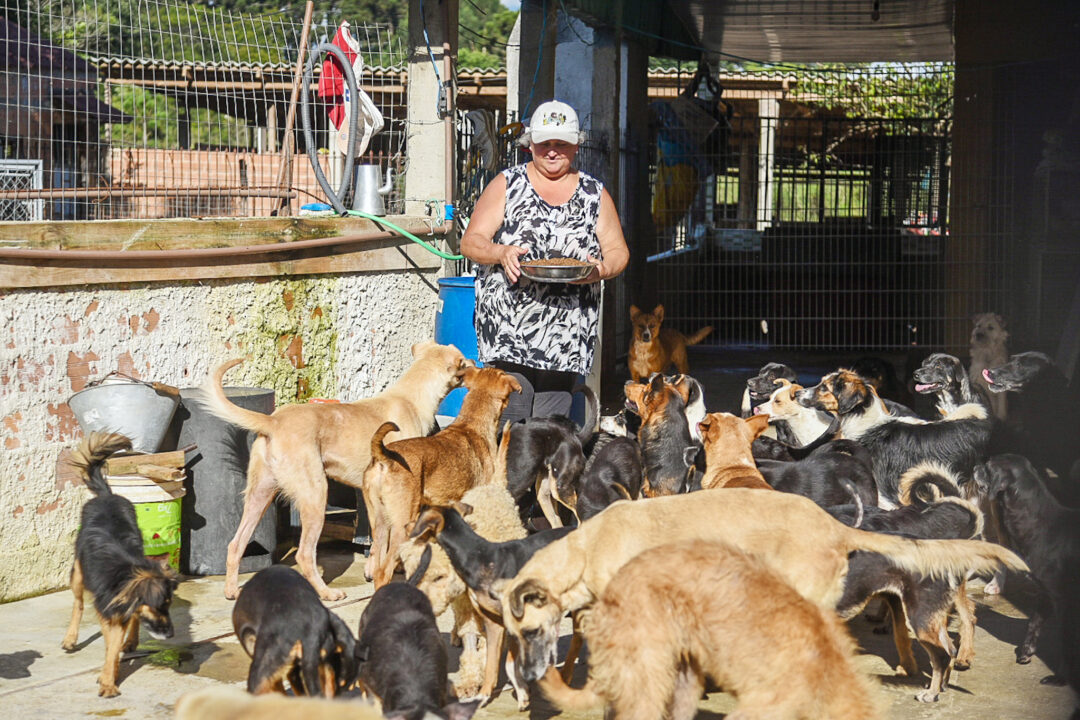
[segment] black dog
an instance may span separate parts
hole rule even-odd
[[[570,493],[585,466],[584,445],[592,438],[598,419],[596,395],[586,386],[579,386],[586,399],[586,417],[584,426],[580,428],[569,418],[562,416],[530,418],[513,425],[507,456],[507,490],[522,505],[521,499],[531,490],[536,490],[544,479],[550,476],[555,482],[554,492],[561,498]],[[545,516],[555,510],[545,507]]]
[[[991,497],[997,504],[1000,522],[1008,543],[1028,564],[1038,589],[1037,606],[1029,621],[1025,637],[1016,651],[1017,663],[1030,663],[1044,621],[1055,613],[1062,625],[1061,637],[1064,662],[1064,678],[1075,691],[1080,692],[1080,510],[1066,507],[1059,503],[1048,490],[1031,462],[1019,455],[1001,455],[990,458],[984,465],[976,467],[976,482],[987,487]]]
[[[68,651],[75,651],[84,604],[83,592],[90,591],[99,618],[105,643],[106,659],[98,680],[100,697],[114,697],[120,694],[117,684],[121,652],[134,651],[138,645],[140,621],[145,621],[151,636],[160,639],[172,638],[174,632],[169,609],[178,580],[170,568],[146,558],[133,504],[126,498],[113,494],[102,474],[102,466],[106,458],[118,451],[131,450],[131,441],[123,435],[94,432],[74,452],[71,465],[80,472],[86,485],[95,495],[82,509],[80,528],[75,541],[75,559],[71,574],[71,585],[74,601],[71,621],[61,647]]]
[[[925,395],[933,395],[935,399],[935,406],[941,416],[946,416],[958,409],[961,405],[972,403],[982,404],[989,411],[989,400],[972,386],[967,372],[957,357],[944,353],[934,353],[926,358],[913,374],[916,392]]]
[[[247,680],[247,688],[249,693],[285,692],[283,681],[287,678],[294,694],[333,698],[337,692],[351,686],[356,678],[355,641],[346,623],[323,605],[317,593],[306,579],[293,569],[278,564],[257,572],[242,588],[232,613],[233,627],[242,646],[252,659]]]
[[[426,595],[415,587],[427,565],[423,564],[409,581],[388,584],[378,589],[361,615],[356,652],[357,659],[362,661],[361,683],[380,699],[384,716],[420,720],[429,712],[448,720],[469,720],[480,703],[448,702],[447,681],[448,656],[447,651],[437,627],[431,604]]]
[[[492,542],[479,535],[462,517],[462,513],[468,514],[473,508],[463,503],[457,503],[455,507],[432,506],[423,508],[409,536],[425,540],[435,539],[446,553],[454,569],[460,576],[479,604],[489,613],[501,618],[501,602],[492,592],[492,585],[496,580],[512,578],[536,551],[573,531],[571,527],[555,528],[538,532],[521,539],[501,542]]]
[[[1049,468],[1060,478],[1068,477],[1071,467],[1080,456],[1080,407],[1063,374],[1044,353],[1026,352],[1011,356],[1009,362],[1001,367],[983,370],[983,376],[992,392],[1010,392],[1008,424],[1016,435],[1016,446],[1010,449],[1029,458],[1038,469]],[[1071,507],[1080,504],[1080,491],[1070,487],[1069,497],[1063,498]]]
[[[621,499],[637,499],[640,495],[643,476],[643,462],[640,447],[636,439],[600,433],[593,442],[585,468],[576,486],[575,510],[579,521],[583,522],[598,513],[609,505]]]
[[[788,366],[780,363],[770,362],[760,368],[758,375],[748,379],[744,391],[741,406],[741,417],[746,418],[751,416],[755,407],[767,401],[778,386],[777,380],[784,379],[793,383],[797,383],[797,374]]]
[[[863,504],[867,506],[876,506],[878,501],[877,489],[871,468],[871,456],[858,442],[847,440],[835,440],[824,445],[802,460],[791,462],[771,460],[756,460],[757,466],[768,484],[777,490],[799,494],[809,498],[823,507],[845,504],[851,497],[847,484],[851,484]]]
[[[910,408],[912,398],[906,386],[900,382],[893,364],[883,358],[875,356],[864,356],[859,358],[852,364],[851,369],[875,388],[878,395],[885,403],[893,415],[917,417],[916,413]]]

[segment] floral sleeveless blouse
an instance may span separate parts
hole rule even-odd
[[[479,355],[481,362],[506,361],[544,370],[568,371],[588,375],[592,366],[597,336],[600,290],[600,282],[583,285],[534,282],[523,276],[514,284],[509,284],[501,265],[477,265],[477,304],[475,318]],[[523,164],[503,171],[507,184],[503,226],[493,239],[495,243],[527,247],[530,251],[519,258],[522,262],[556,256],[587,260],[589,255],[602,257],[596,232],[603,187],[599,180],[579,171],[579,184],[571,198],[560,206],[551,206],[532,187]]]

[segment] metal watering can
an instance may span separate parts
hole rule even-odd
[[[378,165],[365,164],[356,166],[354,173],[353,196],[353,202],[352,209],[372,215],[385,216],[386,210],[383,198],[390,194],[392,187],[392,168],[387,167],[385,184],[380,187],[380,169]]]

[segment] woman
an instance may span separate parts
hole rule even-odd
[[[480,361],[515,374],[524,391],[512,396],[503,417],[507,420],[569,414],[577,376],[590,374],[596,347],[601,281],[620,275],[630,258],[613,200],[598,180],[576,169],[573,164],[582,136],[575,111],[567,104],[551,100],[538,106],[520,142],[531,149],[532,161],[505,170],[490,182],[476,203],[460,252],[478,264],[476,322]],[[597,264],[585,279],[573,283],[537,283],[521,276],[521,261],[563,256]]]

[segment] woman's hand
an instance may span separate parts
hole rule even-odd
[[[494,244],[495,251],[498,257],[498,261],[502,266],[506,275],[508,282],[512,284],[516,283],[521,274],[520,265],[520,257],[528,252],[528,248],[512,245],[502,245]]]
[[[587,277],[580,280],[572,281],[572,284],[589,284],[598,282],[607,278],[604,264],[602,260],[591,255],[587,255],[587,260],[595,264]]]

